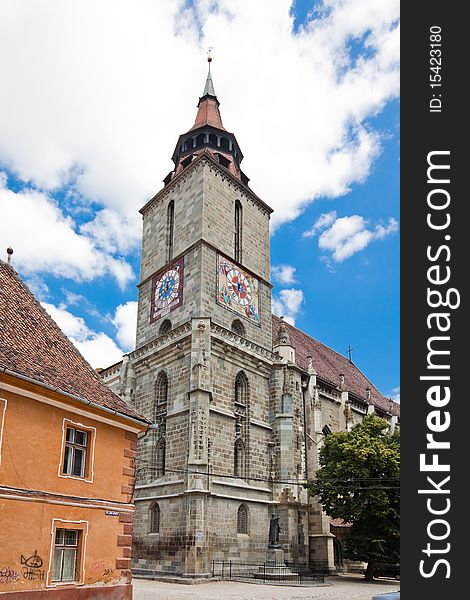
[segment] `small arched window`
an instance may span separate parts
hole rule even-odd
[[[213,145],[214,146],[218,146],[218,140],[216,135],[212,133],[210,134],[209,135],[209,144]]]
[[[160,335],[162,335],[166,334],[170,332],[172,328],[171,322],[169,319],[165,319],[167,320],[164,320],[160,327],[159,332]]]
[[[242,405],[246,406],[248,399],[248,382],[246,376],[243,372],[239,372],[235,379],[235,402]]]
[[[156,502],[151,504],[149,511],[150,513],[150,533],[159,533],[160,529],[160,508],[158,503]]]
[[[174,202],[173,200],[168,204],[167,215],[167,259],[168,261],[173,258],[174,240]]]
[[[239,319],[235,319],[232,323],[231,329],[233,333],[234,333],[242,337],[245,337],[246,333],[245,328],[241,321]]]
[[[196,137],[196,147],[200,147],[201,146],[205,143],[205,135],[203,132]]]
[[[241,504],[238,509],[237,518],[237,534],[248,534],[248,512],[246,506],[243,504]]]
[[[156,386],[155,390],[156,394],[156,401],[157,407],[160,405],[166,405],[168,401],[168,378],[167,374],[162,370],[158,375],[156,381]]]
[[[235,229],[234,254],[235,261],[240,262],[242,261],[242,206],[239,200],[236,200],[235,205],[235,217],[234,215],[235,223],[234,222]]]
[[[245,477],[245,447],[243,441],[240,439],[236,439],[234,446],[234,476],[241,478]]]
[[[229,145],[230,147],[229,141],[227,138],[223,137],[220,140],[220,148],[225,150],[229,150]]]

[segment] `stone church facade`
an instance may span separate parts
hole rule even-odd
[[[179,138],[173,156],[175,168],[164,180],[164,187],[142,208],[143,228],[136,349],[100,374],[112,389],[154,423],[138,445],[133,552],[133,572],[137,575],[171,574],[192,577],[209,577],[213,560],[266,561],[270,515],[279,516],[282,529],[280,539],[286,560],[297,562],[323,561],[332,572],[341,564],[329,520],[316,499],[309,498],[301,483],[314,477],[322,441],[327,433],[347,429],[374,410],[395,425],[399,419],[398,406],[384,397],[349,360],[271,314],[269,206],[252,191],[240,166],[243,156],[235,136],[223,127],[210,70],[193,127]]]

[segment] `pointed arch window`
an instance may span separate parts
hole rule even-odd
[[[245,374],[241,370],[237,375],[235,379],[235,402],[242,405],[246,406],[248,399],[248,382]]]
[[[150,533],[160,533],[160,521],[161,513],[159,505],[156,501],[150,505]]]
[[[236,439],[234,446],[234,477],[245,478],[245,447],[243,441],[240,439]]]
[[[167,374],[162,370],[157,376],[155,390],[157,410],[157,415],[164,406],[164,410],[166,413],[166,406],[168,402],[168,378]]]
[[[239,200],[236,200],[235,205],[235,232],[234,255],[235,261],[240,262],[242,261],[242,206]]]
[[[237,516],[237,534],[248,534],[248,512],[246,506],[243,504],[241,504],[238,509]]]
[[[169,204],[167,210],[167,259],[168,261],[173,258],[174,246],[174,201],[172,200]]]

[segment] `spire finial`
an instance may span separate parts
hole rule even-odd
[[[208,72],[205,86],[202,97],[208,95],[216,97],[211,75],[211,66],[212,58],[211,53],[214,47],[210,46],[207,55],[208,68]]]

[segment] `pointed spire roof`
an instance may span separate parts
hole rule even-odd
[[[208,60],[209,67],[203,94],[198,103],[198,110],[194,124],[190,130],[191,131],[198,128],[203,127],[208,125],[226,131],[223,125],[219,109],[219,102],[216,95],[211,73],[210,67],[212,59],[209,53]]]

